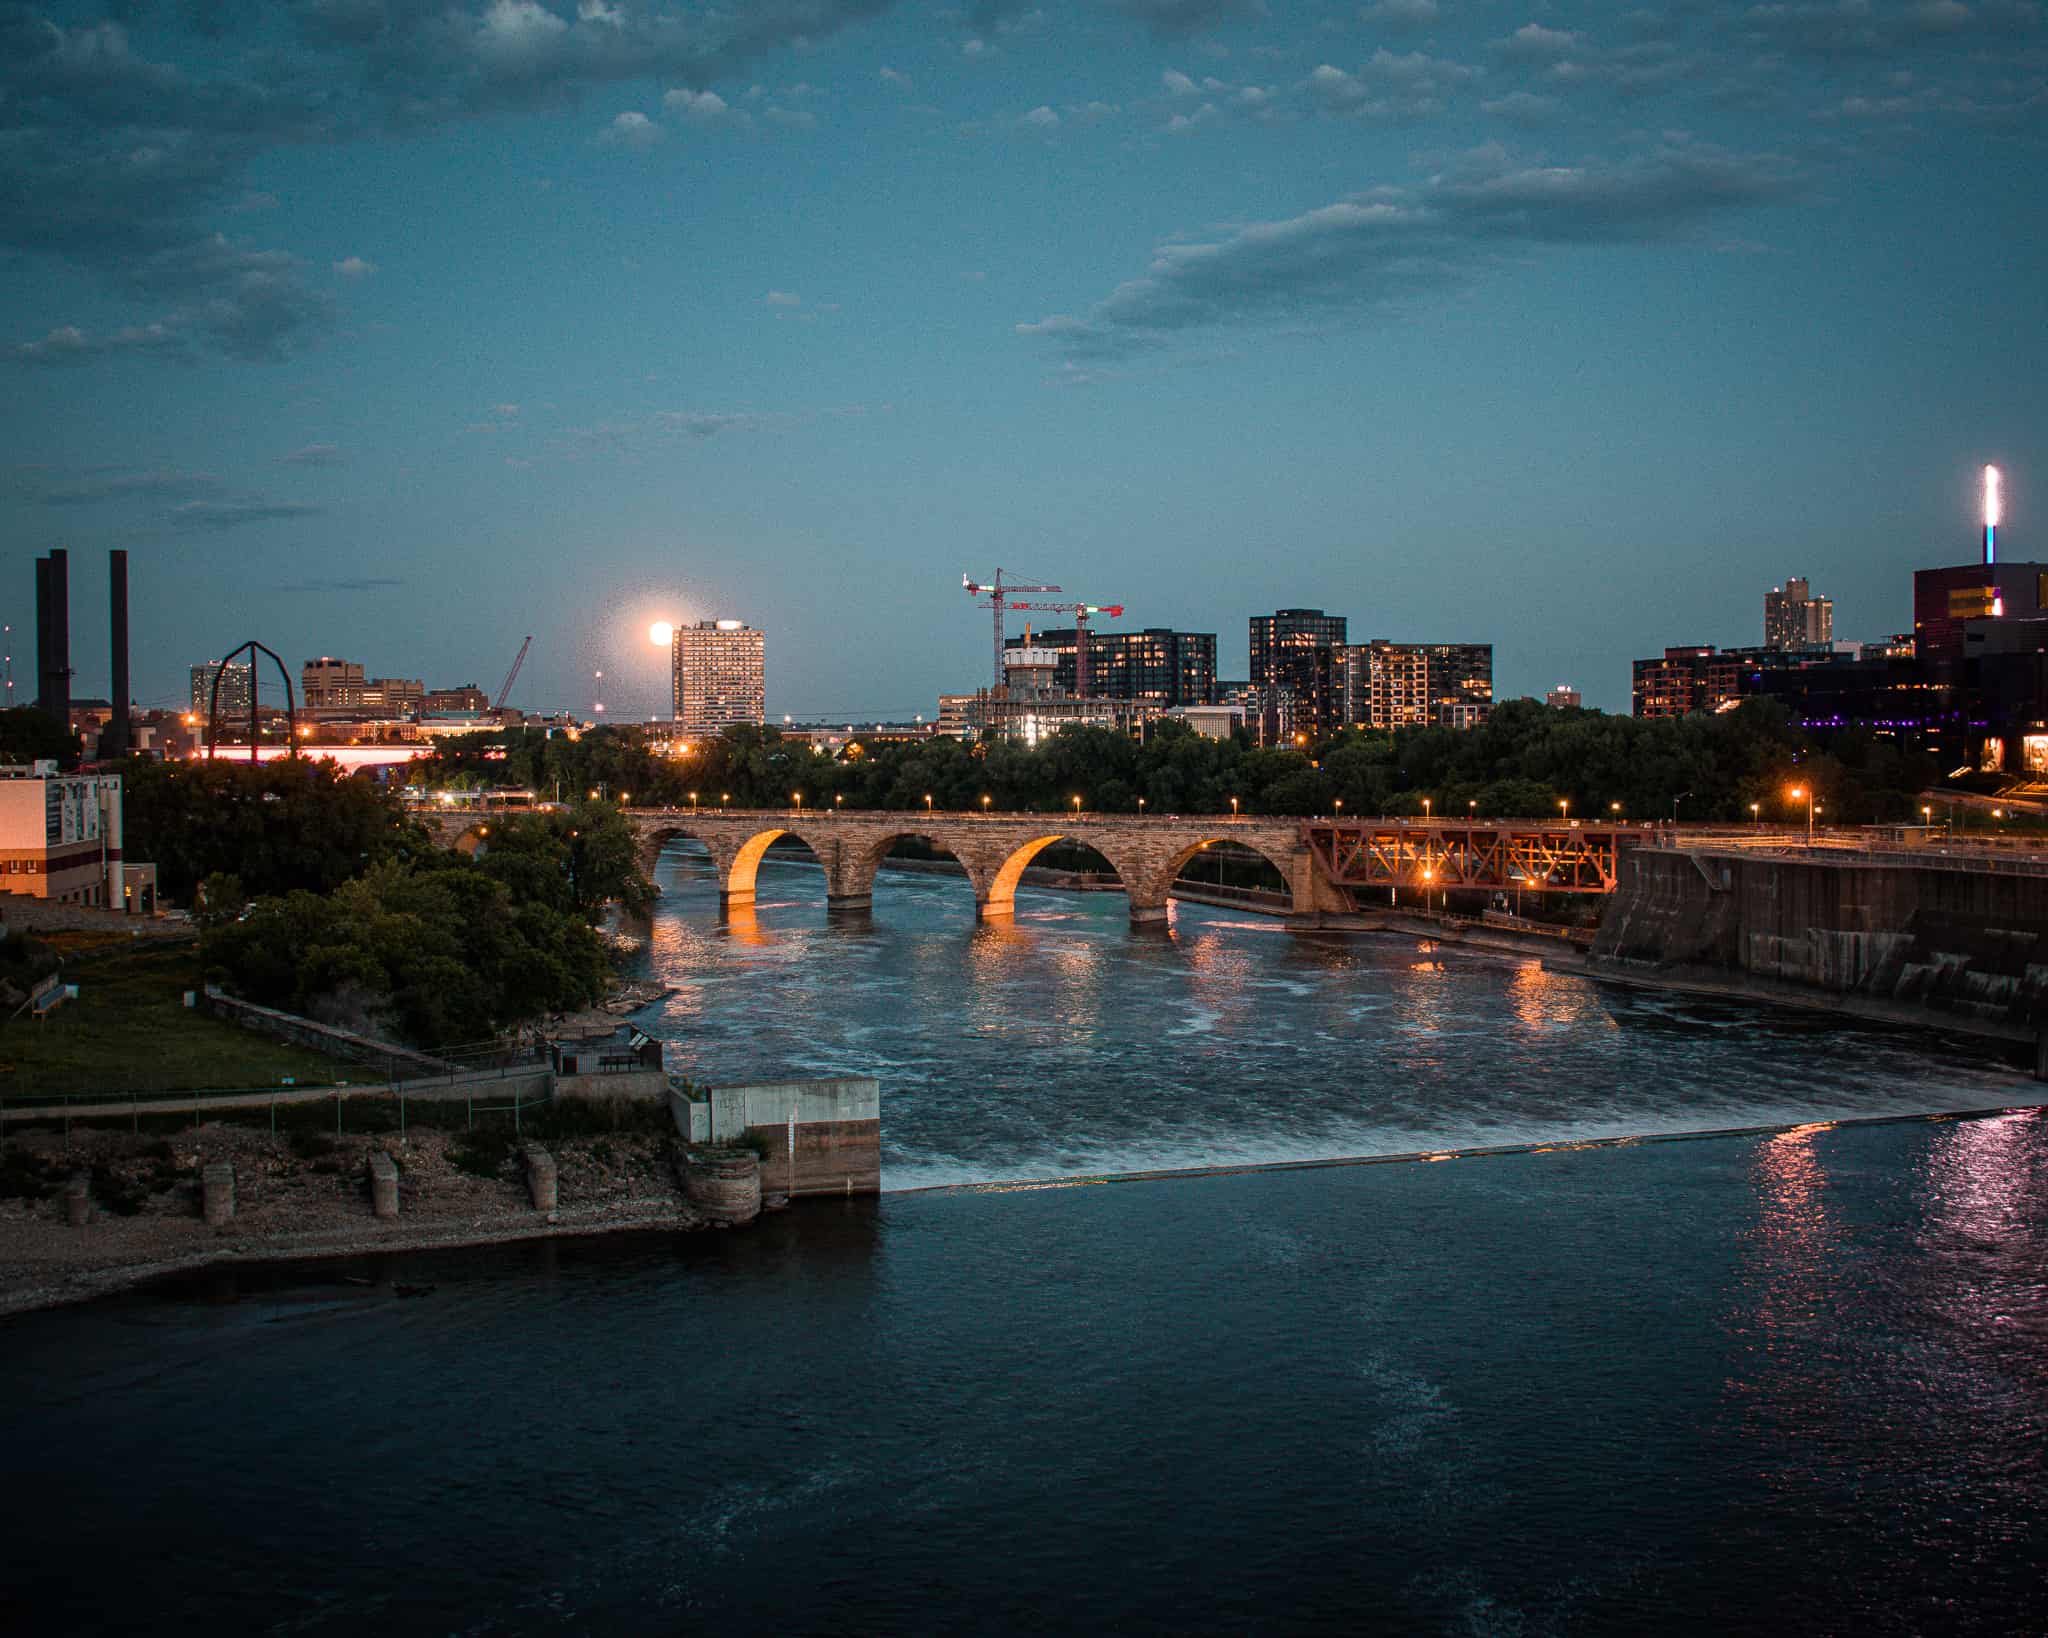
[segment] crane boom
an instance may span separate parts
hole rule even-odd
[[[1088,641],[1090,617],[1099,614],[1118,619],[1123,613],[1123,605],[1095,605],[1079,603],[1012,602],[1009,606],[1012,610],[1069,613],[1076,618],[1076,652],[1075,697],[1082,700],[1088,697],[1089,669]]]
[[[1008,594],[1019,592],[1059,592],[1062,588],[1056,585],[1027,585],[1004,581],[1002,568],[998,568],[993,583],[985,585],[974,582],[970,576],[963,575],[963,587],[971,597],[989,596],[993,617],[994,638],[993,649],[993,686],[1000,687],[1004,680],[1003,664],[1005,599]]]
[[[492,708],[494,713],[501,711],[521,669],[534,637],[530,633],[525,638],[502,684]]]

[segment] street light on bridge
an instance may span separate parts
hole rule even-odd
[[[1082,808],[1082,796],[1076,795],[1071,798],[1074,811],[1078,817]]]
[[[1808,806],[1808,841],[1811,846],[1814,831],[1815,793],[1809,788],[1796,786],[1791,788],[1789,795],[1793,801],[1805,800]]]
[[[926,793],[924,797],[927,808],[928,816],[933,812],[933,797],[931,793]]]
[[[688,793],[688,797],[690,802],[693,813],[698,809],[699,793],[693,790]]]
[[[800,815],[802,796],[800,790],[792,793],[792,800],[797,811]]]
[[[1239,798],[1233,795],[1230,799],[1233,819],[1237,817],[1239,813]]]
[[[1431,798],[1423,797],[1422,802],[1425,812],[1425,821],[1428,822],[1431,816]]]
[[[989,812],[992,799],[989,794],[985,793],[981,799],[981,804],[985,815]]]
[[[1569,799],[1560,799],[1559,804],[1561,816],[1562,820],[1568,821]]]
[[[1146,799],[1141,796],[1136,799],[1139,815],[1142,817],[1146,804]]]
[[[1760,802],[1752,802],[1750,805],[1753,817],[1753,823],[1760,826]]]

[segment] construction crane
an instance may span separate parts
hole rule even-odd
[[[493,714],[501,712],[528,653],[533,637],[529,634],[525,638],[519,651],[498,692],[495,702],[492,707]]]
[[[963,587],[971,597],[989,596],[993,619],[993,684],[1000,688],[1004,682],[1004,619],[1008,595],[1021,592],[1058,592],[1063,589],[1056,585],[1029,585],[1004,582],[1002,569],[998,568],[993,583],[986,585],[975,583],[969,576],[963,575]]]
[[[1123,605],[1095,605],[1075,603],[1013,602],[1008,605],[1011,610],[1065,613],[1074,615],[1076,626],[1076,641],[1075,698],[1082,699],[1088,698],[1089,666],[1088,641],[1090,618],[1098,614],[1118,619],[1123,613]]]

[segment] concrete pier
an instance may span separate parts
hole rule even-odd
[[[231,1222],[235,1211],[235,1173],[233,1165],[227,1162],[211,1162],[203,1167],[201,1177],[202,1209],[204,1220],[209,1226],[220,1227]]]
[[[368,1170],[374,1216],[380,1219],[396,1219],[399,1214],[399,1171],[394,1159],[387,1151],[377,1150],[369,1155]]]
[[[67,1224],[72,1227],[82,1227],[89,1223],[91,1216],[90,1184],[88,1174],[78,1171],[69,1178],[65,1192],[65,1216]]]
[[[556,1160],[542,1144],[531,1142],[523,1146],[522,1152],[530,1197],[535,1210],[552,1213],[557,1209],[558,1189],[558,1172]]]
[[[761,1210],[760,1163],[752,1150],[733,1149],[696,1152],[685,1156],[682,1162],[684,1193],[692,1209],[714,1225],[737,1225],[752,1222]]]

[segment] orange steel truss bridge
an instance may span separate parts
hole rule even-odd
[[[1598,894],[1614,892],[1620,852],[1650,840],[1650,832],[1624,825],[1510,821],[1312,821],[1304,827],[1306,841],[1333,885],[1347,889],[1395,887]]]

